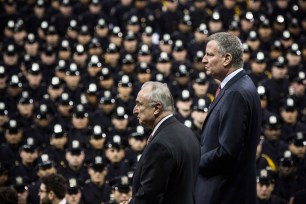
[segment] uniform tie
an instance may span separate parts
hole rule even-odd
[[[217,97],[221,89],[221,85],[219,85],[217,89],[215,95],[215,99]]]

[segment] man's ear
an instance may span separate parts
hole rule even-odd
[[[155,110],[153,114],[155,115],[159,115],[161,111],[162,107],[162,106],[159,102],[155,104],[154,107]]]
[[[225,60],[224,58],[224,66],[229,66],[227,65],[231,64],[232,60],[232,55],[228,53],[227,52],[224,56]]]
[[[55,196],[54,192],[52,191],[51,190],[48,194],[48,196],[49,200],[53,200]]]

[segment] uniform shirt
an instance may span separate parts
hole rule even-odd
[[[103,185],[99,186],[90,181],[86,183],[85,184],[82,191],[82,198],[84,202],[84,203],[97,204],[105,203],[109,201],[111,192],[111,187],[105,183]]]

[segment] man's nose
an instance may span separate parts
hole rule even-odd
[[[205,54],[202,59],[202,63],[207,63],[207,57],[206,59]]]

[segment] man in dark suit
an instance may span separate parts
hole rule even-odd
[[[245,204],[254,204],[256,199],[255,164],[256,148],[259,138],[261,119],[260,99],[253,82],[242,68],[243,64],[243,50],[241,42],[237,37],[228,33],[222,32],[211,35],[208,39],[205,55],[202,60],[205,66],[206,74],[221,82],[216,94],[215,100],[211,104],[205,121],[203,125],[200,143],[201,143],[201,156],[196,187],[196,204],[230,204],[234,203]]]
[[[167,85],[157,82],[146,82],[140,90],[136,99],[136,105],[133,111],[139,121],[140,124],[149,129],[153,130],[148,140],[148,144],[144,150],[135,170],[132,185],[132,199],[124,203],[137,204],[195,204],[194,192],[200,156],[200,146],[196,137],[191,130],[178,121],[173,115],[174,108],[173,99]]]

